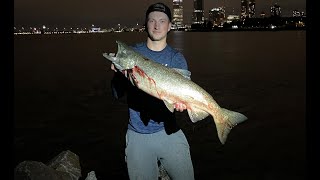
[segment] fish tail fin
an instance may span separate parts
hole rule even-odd
[[[221,108],[222,112],[220,116],[218,118],[220,117],[220,119],[217,119],[215,122],[219,139],[222,144],[225,144],[227,137],[233,127],[242,122],[248,119],[247,118],[245,115],[244,115],[240,113],[233,111],[228,110],[223,108]]]

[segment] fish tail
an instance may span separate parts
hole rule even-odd
[[[233,111],[228,110],[223,108],[221,108],[221,112],[222,111],[221,115],[216,118],[220,118],[215,121],[215,122],[219,139],[222,144],[225,144],[227,137],[233,127],[242,122],[248,119],[247,118],[245,115],[244,115],[240,113]]]

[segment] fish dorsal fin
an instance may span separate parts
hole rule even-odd
[[[207,112],[197,108],[193,107],[190,107],[192,108],[187,110],[190,118],[193,123],[194,121],[194,123],[201,120],[207,118],[205,117],[209,116],[209,112],[208,114]]]
[[[164,103],[171,113],[172,112],[174,111],[174,106],[173,102],[172,102],[168,100],[163,100]]]
[[[173,68],[172,69],[180,74],[184,77],[190,80],[191,80],[191,72],[187,70],[183,69]]]

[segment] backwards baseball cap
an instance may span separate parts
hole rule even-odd
[[[152,12],[155,11],[157,11],[165,13],[168,17],[171,23],[172,18],[171,13],[171,11],[169,7],[162,3],[156,3],[151,5],[150,5],[146,12],[146,20],[148,19],[148,15]]]

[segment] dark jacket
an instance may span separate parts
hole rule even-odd
[[[163,101],[144,92],[131,84],[131,82],[120,72],[116,72],[111,82],[111,84],[113,95],[116,99],[126,98],[129,109],[130,108],[140,112],[140,117],[143,123],[147,126],[149,121],[151,119],[157,122],[164,122],[164,127],[167,134],[176,133],[180,128],[176,121],[175,113],[172,113],[168,110]]]

